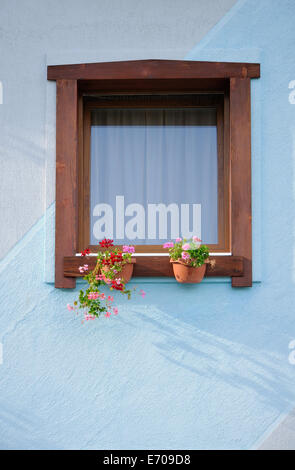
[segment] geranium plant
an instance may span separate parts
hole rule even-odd
[[[75,301],[73,307],[68,303],[67,309],[77,311],[81,308],[84,314],[84,321],[93,320],[99,317],[102,313],[107,317],[118,314],[118,309],[113,303],[115,298],[111,295],[107,295],[101,291],[101,287],[106,286],[112,291],[118,291],[126,296],[130,299],[132,291],[126,288],[126,283],[130,280],[131,274],[127,275],[124,267],[131,262],[132,255],[135,251],[134,246],[124,245],[122,250],[113,246],[113,240],[105,239],[99,242],[100,248],[98,252],[96,266],[92,271],[89,271],[89,265],[85,263],[78,268],[80,272],[86,275],[82,278],[87,281],[88,285],[86,289],[80,291],[78,300]],[[82,251],[81,256],[84,258],[91,254],[89,248]],[[139,294],[144,298],[145,292],[140,288]]]
[[[181,283],[197,283],[201,282],[205,274],[206,268],[205,263],[209,263],[209,248],[205,245],[201,245],[201,240],[196,236],[194,236],[190,239],[185,239],[177,238],[175,243],[171,242],[166,243],[162,246],[169,249],[170,261],[173,265],[173,270],[176,280]]]
[[[194,267],[200,267],[205,263],[209,256],[209,248],[205,245],[201,245],[201,240],[195,236],[190,239],[185,239],[177,238],[175,243],[171,242],[166,243],[162,246],[165,248],[169,248],[169,253],[171,260],[176,261],[182,260],[186,265]]]

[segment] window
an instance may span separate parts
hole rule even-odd
[[[116,244],[136,244],[136,252],[153,253],[165,252],[162,247],[163,243],[172,239],[197,235],[210,247],[211,252],[229,252],[229,172],[224,160],[224,117],[223,94],[204,95],[131,95],[84,97],[84,146],[82,155],[83,177],[82,191],[79,198],[82,225],[79,229],[79,251],[89,244],[94,251],[99,241],[105,236],[114,239]]]
[[[251,214],[251,137],[250,114],[250,79],[260,77],[260,64],[214,63],[186,61],[153,61],[144,61],[56,66],[48,66],[48,79],[57,80],[56,247],[56,287],[74,287],[80,261],[76,254],[107,230],[118,243],[136,243],[138,252],[150,254],[138,257],[135,269],[136,276],[171,276],[172,272],[167,258],[160,256],[163,241],[192,228],[195,218],[201,217],[203,241],[209,244],[216,263],[207,269],[208,276],[230,276],[234,287],[250,286],[252,281]],[[150,227],[150,216],[155,223]]]

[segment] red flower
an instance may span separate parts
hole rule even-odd
[[[86,256],[90,254],[90,250],[91,249],[87,248],[83,250],[82,249],[81,256],[85,257],[83,256]]]
[[[115,263],[119,263],[122,262],[123,258],[122,257],[122,253],[120,252],[117,253],[119,254],[116,254],[112,252],[110,255],[110,263],[114,265]]]
[[[118,281],[114,280],[112,280],[112,288],[116,290],[123,291],[124,289],[124,285],[122,283],[118,283]]]
[[[107,248],[113,246],[113,240],[104,238],[103,240],[99,242],[99,245],[103,248]]]

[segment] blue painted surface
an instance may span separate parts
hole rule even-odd
[[[188,56],[192,59],[218,54],[239,60],[239,51],[259,49],[262,59],[262,76],[260,83],[261,126],[254,157],[261,160],[261,181],[253,188],[253,200],[260,199],[261,223],[258,239],[262,267],[261,282],[248,289],[232,289],[228,283],[204,283],[198,286],[182,286],[175,283],[141,283],[147,294],[144,302],[139,296],[128,302],[118,297],[120,312],[118,317],[82,325],[79,319],[65,309],[65,305],[73,300],[78,291],[55,290],[52,285],[43,282],[43,267],[39,260],[43,257],[45,225],[43,217],[1,263],[1,291],[0,340],[3,344],[3,363],[0,367],[0,448],[208,448],[251,448],[295,403],[295,369],[288,361],[288,343],[295,337],[294,252],[294,181],[295,107],[288,102],[288,82],[295,78],[293,17],[295,13],[295,4],[291,1],[241,1]]]

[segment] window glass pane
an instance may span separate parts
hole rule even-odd
[[[98,240],[104,237],[111,238],[118,244],[126,243],[139,244],[161,244],[178,236],[199,235],[203,243],[214,244],[218,242],[218,174],[216,108],[141,109],[128,109],[97,109],[91,112],[91,181],[90,234],[91,244],[97,244]]]

